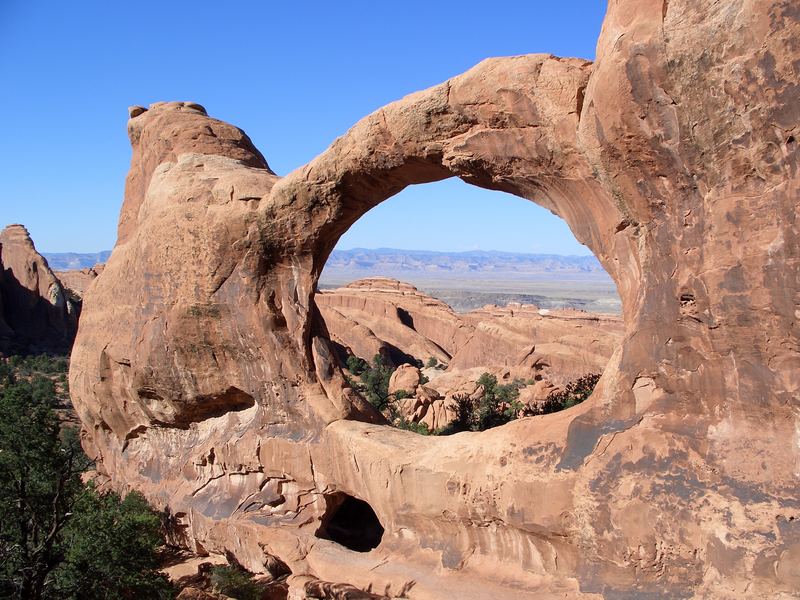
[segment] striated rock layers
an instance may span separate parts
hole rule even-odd
[[[528,378],[543,371],[562,382],[591,372],[601,373],[622,337],[622,322],[619,317],[567,309],[541,310],[531,305],[510,304],[505,307],[487,306],[482,309],[459,314],[444,303],[421,292],[409,284],[386,278],[372,278],[357,281],[338,289],[318,292],[314,298],[340,362],[350,353],[370,361],[378,353],[395,365],[417,361],[425,362],[432,357],[456,370],[484,367],[506,368],[511,375]]]
[[[800,374],[797,138],[800,134],[800,14],[791,0],[617,0],[609,5],[594,62],[537,55],[487,60],[462,75],[385,107],[361,121],[310,164],[279,179],[241,130],[211,118],[197,104],[169,103],[133,109],[128,126],[133,152],[114,254],[87,292],[70,371],[71,394],[85,427],[84,444],[116,488],[140,488],[153,502],[170,509],[176,536],[202,553],[227,551],[248,568],[262,573],[290,568],[290,597],[302,598],[335,582],[397,594],[404,586],[412,598],[673,598],[796,597],[800,590]],[[576,408],[478,433],[433,438],[390,428],[346,387],[314,302],[315,282],[336,240],[360,215],[406,186],[451,177],[534,200],[560,215],[616,281],[623,305],[625,334],[591,399]]]
[[[69,353],[77,328],[80,301],[68,294],[45,260],[36,250],[27,230],[22,225],[13,224],[0,231],[0,351],[5,353],[50,352]]]

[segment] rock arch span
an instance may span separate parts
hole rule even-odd
[[[412,95],[366,117],[318,158],[284,178],[276,177],[242,130],[208,117],[200,105],[169,102],[132,110],[128,125],[133,151],[116,246],[105,271],[88,289],[69,375],[73,398],[84,425],[84,444],[117,489],[138,488],[177,517],[186,541],[201,551],[229,550],[252,571],[288,564],[296,592],[315,579],[400,589],[415,580],[414,597],[622,596],[632,593],[676,597],[760,594],[789,597],[800,589],[800,495],[798,305],[797,144],[800,102],[797,12],[790,1],[619,0],[608,8],[595,63],[542,55],[491,59],[441,85]],[[516,422],[488,432],[433,439],[385,428],[371,408],[348,390],[332,357],[313,304],[314,283],[338,237],[365,211],[406,186],[451,177],[538,201],[565,219],[578,240],[590,247],[619,286],[627,335],[592,399],[574,411]],[[369,503],[386,531],[377,549],[359,556],[314,535],[332,492]],[[232,389],[248,401],[219,414]]]

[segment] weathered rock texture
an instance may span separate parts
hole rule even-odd
[[[66,293],[60,282],[48,265],[47,261],[37,252],[27,230],[22,225],[14,224],[8,226],[0,232],[0,352],[12,353],[43,352],[69,352],[76,333],[80,302]]]
[[[248,568],[266,572],[278,558],[293,570],[289,592],[299,598],[308,577],[396,591],[414,579],[413,598],[716,597],[795,597],[800,591],[800,399],[797,137],[800,133],[800,11],[791,0],[618,0],[610,4],[594,62],[537,55],[487,60],[461,76],[387,106],[362,120],[312,163],[278,179],[241,130],[208,117],[198,105],[174,103],[134,109],[129,124],[133,155],[115,253],[88,291],[70,371],[72,393],[85,428],[84,443],[117,488],[140,488],[157,504],[169,507],[186,541],[200,550],[229,550]],[[590,246],[619,287],[626,335],[590,401],[566,412],[514,422],[486,432],[431,439],[364,421],[379,419],[345,387],[314,305],[314,283],[338,237],[365,212],[407,185],[451,177],[535,200],[564,218],[580,241]],[[360,554],[327,539],[345,494],[369,502],[385,530],[376,549]],[[367,519],[349,523],[351,533],[373,541],[378,529]]]

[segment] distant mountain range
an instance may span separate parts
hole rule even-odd
[[[357,248],[350,250],[333,250],[320,277],[320,288],[337,287],[356,280],[372,277],[388,277],[407,282],[444,301],[458,311],[472,310],[487,304],[504,305],[509,302],[533,303],[543,308],[569,307],[601,312],[620,312],[620,304],[614,283],[594,256],[517,253],[498,251],[443,252],[384,248],[372,249]],[[108,260],[110,250],[96,253],[44,253],[51,269],[58,271],[88,268]]]
[[[112,251],[102,251],[95,253],[75,253],[71,252],[65,253],[41,253],[46,259],[51,269],[56,270],[71,270],[89,268],[99,263],[106,263]]]
[[[415,279],[510,279],[600,281],[610,281],[609,277],[597,259],[593,255],[586,256],[518,253],[498,251],[486,251],[444,252],[385,248],[371,249],[356,248],[349,250],[334,250],[328,260],[322,275],[322,280],[351,280],[365,277],[386,276],[401,279],[405,276]],[[88,268],[108,260],[110,250],[96,253],[43,253],[52,269],[61,270]]]
[[[415,279],[448,279],[453,278],[466,279],[542,279],[610,281],[609,277],[595,256],[569,256],[549,254],[530,254],[494,251],[439,252],[416,250],[402,250],[386,248],[372,249],[357,248],[350,250],[334,250],[327,262],[322,275],[322,280],[357,278],[382,275],[402,279],[411,276]]]

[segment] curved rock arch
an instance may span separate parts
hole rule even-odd
[[[85,427],[84,443],[117,489],[141,488],[152,501],[171,510],[197,548],[232,551],[249,569],[265,571],[276,556],[293,570],[295,588],[314,578],[398,588],[413,578],[417,596],[513,597],[523,588],[534,594],[653,594],[795,593],[800,580],[793,566],[800,551],[797,426],[799,378],[797,307],[800,303],[797,209],[798,74],[792,41],[800,28],[789,1],[620,0],[608,10],[595,63],[538,55],[489,60],[441,85],[408,97],[367,117],[310,164],[283,178],[276,177],[242,131],[215,120],[192,103],[165,103],[132,110],[129,131],[134,152],[120,220],[119,240],[106,269],[88,290],[69,376],[73,398]],[[433,440],[375,425],[381,418],[348,390],[331,356],[312,301],[316,280],[338,237],[362,214],[407,185],[450,177],[535,200],[565,218],[577,238],[591,248],[619,286],[627,335],[591,401],[566,413],[516,422],[487,432]],[[368,501],[387,532],[380,547],[361,559],[312,534],[331,492]]]

